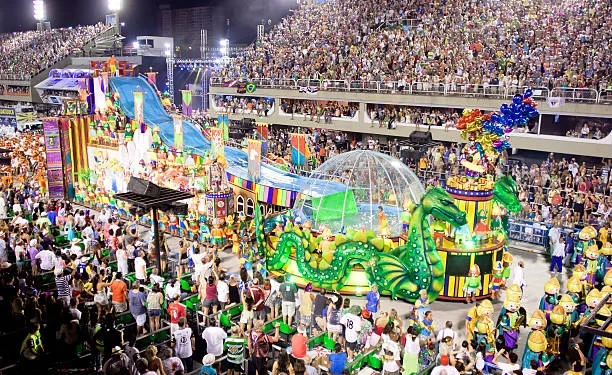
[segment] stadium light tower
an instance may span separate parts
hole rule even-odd
[[[121,24],[119,18],[119,12],[121,9],[121,0],[108,0],[108,7],[110,11],[114,13],[115,19],[115,24],[118,36],[119,35],[121,35]]]
[[[48,22],[46,22],[46,18],[45,5],[43,0],[35,0],[31,3],[33,3],[33,14],[34,18],[37,22],[37,30],[41,31],[46,29],[50,29],[50,26]]]
[[[222,39],[220,42],[221,49],[220,49],[222,61],[225,63],[229,60],[229,43],[230,45],[229,39]]]

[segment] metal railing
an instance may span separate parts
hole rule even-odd
[[[523,93],[525,89],[531,88],[535,99],[544,100],[550,97],[564,98],[566,102],[612,104],[612,90],[605,90],[599,91],[589,88],[556,87],[551,90],[546,87],[516,86],[506,86],[486,84],[447,83],[439,82],[416,82],[408,83],[396,81],[325,80],[306,78],[293,79],[287,78],[255,78],[248,81],[256,83],[259,88],[287,89],[296,90],[303,87],[317,88],[318,90],[400,94],[415,95],[433,95],[471,97],[486,97],[504,99],[511,98],[516,94]],[[220,77],[211,77],[210,86],[219,87],[227,86],[227,82],[233,81]]]

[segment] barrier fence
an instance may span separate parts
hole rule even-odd
[[[411,83],[399,81],[324,80],[307,78],[295,79],[288,79],[256,78],[248,81],[256,83],[258,88],[285,89],[299,89],[305,87],[315,88],[322,91],[338,91],[401,94],[412,95],[431,95],[477,97],[486,97],[504,99],[510,98],[516,94],[523,93],[525,89],[530,88],[534,91],[533,97],[542,100],[549,98],[562,98],[567,102],[572,102],[598,104],[612,104],[612,90],[597,90],[590,88],[557,87],[550,89],[546,87],[518,86],[506,86],[486,84],[474,84],[431,82],[415,82]],[[210,85],[216,87],[233,86],[231,83],[236,81],[218,77],[212,77]]]

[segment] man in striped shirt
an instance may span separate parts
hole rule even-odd
[[[244,353],[247,342],[243,331],[237,324],[231,328],[231,335],[225,339],[224,344],[227,355],[227,361],[229,365],[228,371],[228,375],[236,375],[244,373],[243,365],[244,359]]]
[[[65,268],[61,274],[56,276],[55,280],[57,291],[58,299],[63,301],[65,307],[69,307],[72,294],[72,283],[74,271],[69,268]]]

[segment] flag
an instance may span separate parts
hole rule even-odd
[[[297,166],[301,166],[305,165],[307,161],[310,156],[310,152],[306,143],[306,138],[304,134],[291,133],[292,159],[292,164]]]
[[[256,89],[257,86],[255,82],[248,82],[246,85],[246,93],[253,93],[257,90]]]
[[[180,115],[173,115],[174,133],[174,148],[175,148],[177,152],[182,152],[184,147],[183,128],[182,120],[182,116]]]
[[[236,85],[236,87],[237,93],[242,94],[246,93],[247,91],[247,83],[245,82],[238,82]]]
[[[217,126],[223,130],[223,138],[225,141],[229,140],[229,130],[228,121],[229,123],[228,115],[218,115],[217,122]]]
[[[191,90],[181,90],[182,96],[182,111],[183,115],[187,116],[191,116],[192,112],[192,94]]]
[[[134,94],[134,119],[139,126],[140,124],[144,123],[144,103],[143,92],[141,91],[134,91],[133,96]]]
[[[262,142],[258,140],[249,139],[247,148],[248,152],[248,173],[251,178],[256,181],[259,180],[261,172],[261,146]]]
[[[155,87],[156,85],[156,80],[157,72],[147,72],[146,75],[147,75],[147,79],[149,84]]]
[[[211,138],[211,148],[212,158],[215,159],[219,156],[224,156],[223,128],[215,127],[210,128]]]
[[[311,95],[316,95],[318,92],[318,88],[314,86],[302,86],[298,88],[299,93],[305,93]]]
[[[266,141],[268,140],[268,125],[267,123],[263,123],[257,122],[256,125],[256,132],[261,140]]]

